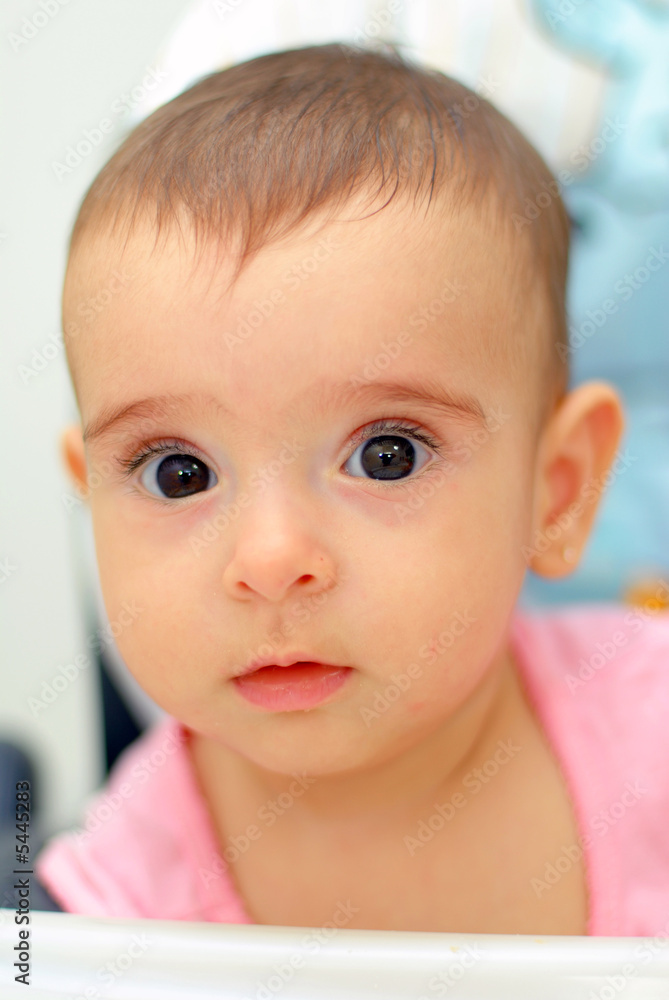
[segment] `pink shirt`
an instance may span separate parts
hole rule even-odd
[[[651,936],[669,932],[669,615],[595,605],[532,613],[516,612],[510,637],[519,665],[521,678],[565,778],[580,831],[590,898],[588,935]],[[215,832],[188,753],[189,730],[170,717],[137,739],[117,761],[104,788],[88,807],[84,828],[48,840],[36,862],[37,875],[64,910],[87,915],[239,923],[252,923],[219,852]],[[550,892],[551,885],[574,861],[577,845],[564,845],[564,851],[538,871],[533,886],[538,895]]]

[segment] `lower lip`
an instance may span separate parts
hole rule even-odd
[[[312,708],[321,703],[344,684],[353,668],[348,667],[338,667],[309,662],[305,662],[287,667],[272,666],[264,667],[245,675],[232,678],[240,694],[254,705],[273,711],[303,710]]]

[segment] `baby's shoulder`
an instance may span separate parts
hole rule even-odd
[[[662,691],[669,698],[669,612],[649,603],[643,607],[630,607],[608,604],[591,604],[518,612],[513,623],[513,645],[519,665],[534,682],[555,689],[562,688],[568,694],[581,700],[596,699],[601,705],[602,699],[636,696]]]
[[[210,869],[217,852],[206,804],[196,784],[189,761],[187,746],[189,732],[175,719],[167,718],[133,742],[116,762],[104,786],[89,799],[81,828],[60,833],[49,840],[36,860],[36,871],[45,886],[64,909],[93,916],[145,917],[163,919],[240,921],[239,908],[226,880],[218,872],[213,888],[198,873]]]
[[[573,758],[575,769],[597,768],[603,781],[606,774],[640,773],[654,775],[662,788],[665,802],[669,794],[669,785],[666,781],[666,761],[669,757],[669,613],[653,606],[635,608],[612,605],[583,605],[519,614],[514,623],[512,643],[516,661],[528,694],[552,742]]]
[[[567,608],[523,616],[516,624],[517,662],[546,734],[563,769],[588,853],[591,891],[596,904],[596,933],[634,936],[651,934],[666,917],[669,853],[666,832],[669,819],[669,724],[669,613],[649,601],[644,607],[592,605]]]

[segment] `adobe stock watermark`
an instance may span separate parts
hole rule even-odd
[[[371,706],[360,706],[359,711],[367,729],[377,719],[387,712],[396,701],[411,688],[413,681],[423,676],[423,665],[413,662],[403,671],[397,674],[392,674],[388,683],[375,693]],[[477,620],[466,611],[454,613],[447,627],[431,642],[420,647],[418,654],[419,658],[426,659],[431,666],[442,654],[454,644],[457,638],[463,635]]]
[[[311,929],[301,940],[299,950],[294,952],[286,959],[274,965],[272,974],[265,981],[257,980],[254,998],[244,997],[241,1000],[270,1000],[284,989],[286,984],[292,980],[298,970],[304,967],[307,963],[303,952],[316,955],[328,940],[335,936],[339,930],[348,925],[355,914],[359,913],[359,909],[348,898],[345,903],[339,899],[330,920],[326,921],[318,928]]]
[[[0,561],[0,584],[6,582],[17,570],[17,566],[12,563],[9,556],[4,556]]]
[[[90,667],[93,661],[88,653],[83,652],[76,655],[72,662],[60,666],[55,674],[48,680],[43,680],[38,697],[28,697],[27,704],[35,718],[58,699],[62,693],[74,683],[82,672]],[[88,648],[97,652],[117,638],[124,630],[132,625],[144,609],[137,606],[134,601],[122,601],[121,610],[117,618],[89,635],[85,641]]]
[[[73,485],[73,493],[61,492],[61,501],[68,513],[84,504],[90,497],[91,492],[103,485],[114,473],[118,473],[111,462],[103,460],[97,465],[93,466],[92,470],[87,473],[87,484],[84,488],[77,483]]]
[[[634,948],[632,955],[639,962],[627,962],[620,968],[618,973],[606,975],[606,984],[596,991],[591,989],[586,1000],[613,1000],[626,989],[643,968],[656,960],[658,956],[664,957],[669,941],[669,922],[663,928],[652,936],[648,935],[646,940]],[[639,997],[647,992],[646,985],[652,990],[651,982],[647,981],[643,986],[641,993],[633,989],[633,997]],[[659,979],[653,979],[653,983],[659,983]]]
[[[68,338],[78,337],[86,327],[106,309],[117,294],[126,289],[133,276],[124,269],[114,269],[103,287],[97,291],[95,295],[90,296],[78,303],[76,312],[84,322],[84,326],[71,320],[65,325]],[[31,359],[28,363],[18,365],[17,370],[22,382],[26,385],[46,369],[50,362],[61,355],[65,350],[62,331],[50,335],[40,348],[32,348]]]
[[[77,482],[73,483],[71,492],[61,492],[61,502],[69,514],[75,509],[82,507],[89,500],[93,492],[118,477],[121,473],[123,464],[117,457],[115,461],[103,460],[87,463],[86,474],[86,485],[82,486]],[[137,432],[148,435],[155,434],[155,423],[149,418],[143,418],[137,422]]]
[[[664,927],[651,936],[650,934],[647,940],[635,948],[633,955],[640,959],[642,965],[646,965],[650,963],[659,955],[663,954],[669,946],[669,920]]]
[[[104,142],[105,136],[113,132],[117,126],[119,119],[123,119],[142,103],[147,96],[159,83],[168,78],[168,73],[147,65],[142,81],[128,92],[124,92],[111,103],[108,114],[104,116],[91,128],[85,128],[80,138],[73,144],[67,146],[60,160],[51,160],[51,169],[59,182],[69,175]]]
[[[626,647],[631,636],[641,631],[646,623],[659,613],[664,612],[669,595],[669,583],[661,579],[654,596],[625,614],[622,623],[625,628],[615,631],[607,640],[595,643],[595,650],[588,658],[580,657],[576,674],[569,673],[565,674],[565,682],[571,694],[583,687],[605,667],[616,658],[620,650]]]
[[[451,124],[456,130],[460,129],[462,122],[475,114],[480,107],[483,99],[487,99],[494,95],[500,88],[501,82],[489,77],[481,77],[472,89],[476,93],[467,95],[461,103],[457,102],[449,106],[448,117]]]
[[[579,169],[575,172],[563,167],[557,173],[557,178],[542,182],[542,190],[535,193],[534,198],[526,196],[524,200],[524,213],[512,213],[511,218],[516,232],[520,232],[539,218],[544,210],[548,208],[554,200],[560,197],[564,188],[568,187],[580,178],[583,174],[623,132],[629,128],[629,124],[616,119],[606,118],[602,131],[587,144],[583,144],[572,151],[569,158],[570,162]]]
[[[581,488],[579,492],[580,499],[571,503],[568,508],[559,515],[554,522],[543,530],[536,529],[532,546],[522,546],[521,553],[528,565],[534,557],[547,551],[583,514],[587,507],[596,502],[607,488],[637,460],[638,456],[631,455],[627,448],[623,454],[618,453],[609,470],[600,477],[591,477]]]
[[[447,279],[438,293],[429,303],[422,305],[409,316],[406,328],[389,342],[382,341],[378,352],[364,364],[361,375],[352,375],[348,382],[357,387],[368,384],[379,378],[401,354],[404,348],[411,344],[415,333],[421,333],[445,311],[447,305],[452,304],[468,288],[457,279]]]
[[[97,794],[94,801],[86,810],[83,825],[71,834],[79,845],[83,844],[121,809],[126,801],[133,797],[138,788],[142,788],[165,764],[169,758],[173,756],[186,741],[188,737],[178,727],[174,733],[168,734],[161,742],[159,746],[143,756],[133,767],[130,776],[131,781],[111,785],[101,794]]]
[[[293,805],[296,799],[302,797],[317,780],[304,773],[292,773],[293,780],[286,790],[282,791],[275,799],[270,799],[256,810],[257,822],[248,824],[242,833],[235,835],[229,835],[225,838],[226,844],[221,854],[217,852],[212,859],[210,868],[199,868],[198,873],[206,888],[214,881],[220,879],[223,873],[228,871],[230,865],[234,863],[251,848],[252,844],[261,838],[265,829],[272,827]]]
[[[516,745],[512,739],[498,740],[496,752],[480,767],[471,769],[461,781],[467,795],[460,791],[454,793],[443,803],[434,803],[434,812],[427,818],[419,821],[414,836],[404,835],[403,841],[410,856],[414,856],[417,850],[424,848],[468,803],[475,796],[498,775],[499,771],[522,751],[523,747]]]
[[[353,32],[353,44],[367,47],[370,41],[383,40],[389,28],[393,27],[394,15],[413,5],[414,0],[388,0],[385,6],[377,10],[364,24],[355,28]]]
[[[223,20],[226,15],[233,12],[242,6],[247,0],[212,0],[211,5],[212,9],[217,15],[220,20]]]
[[[386,41],[388,30],[393,28],[395,15],[399,14],[412,7],[416,0],[388,0],[384,7],[375,10],[374,14],[361,25],[356,26],[353,30],[352,45],[369,48],[370,44]],[[479,107],[480,103],[473,94],[467,96],[462,103],[453,103],[448,113],[451,120],[457,128],[462,121],[470,116]],[[491,96],[501,86],[500,82],[488,77],[481,77],[471,89],[483,97]],[[435,130],[435,139],[444,137],[439,134],[439,130]],[[239,4],[243,0],[236,0]],[[347,47],[351,48],[351,42]]]
[[[8,33],[8,40],[14,52],[18,52],[40,33],[70,0],[39,0],[38,7],[30,16],[23,16],[21,26],[17,31]]]
[[[483,955],[474,944],[467,944],[459,947],[450,958],[447,966],[428,981],[428,990],[439,996],[444,996],[448,991],[465,977],[469,971],[475,967],[482,959]],[[423,994],[417,1000],[432,1000]]]
[[[551,861],[546,863],[541,877],[533,877],[529,882],[538,899],[559,882],[581,859],[584,851],[588,849],[595,839],[591,833],[585,833],[579,842],[562,847],[561,853]],[[589,819],[589,827],[600,837],[604,836],[650,791],[637,780],[633,783],[626,781],[622,795],[605,809],[601,809]]]
[[[155,942],[145,933],[132,934],[128,946],[122,951],[99,967],[96,972],[96,982],[100,983],[101,987],[110,987],[128,971],[138,959],[142,958]],[[102,990],[94,985],[85,988],[85,992],[80,993],[75,996],[71,996],[71,1000],[97,1000],[107,995],[106,990]]]
[[[613,292],[619,301],[612,297],[608,297],[601,302],[598,308],[585,310],[585,317],[578,326],[570,323],[568,327],[568,345],[558,343],[554,346],[562,361],[582,347],[591,337],[605,326],[610,316],[618,312],[621,302],[628,302],[638,290],[645,286],[655,272],[659,271],[669,259],[669,252],[661,244],[659,248],[651,246],[644,263],[615,282]]]
[[[235,501],[223,506],[214,517],[209,520],[197,535],[190,535],[187,541],[193,554],[197,556],[219,538],[222,532],[239,517],[242,511],[249,508],[253,501],[254,496],[263,493],[266,488],[281,475],[285,468],[293,463],[298,456],[307,449],[296,440],[282,442],[283,447],[277,457],[264,466],[256,470],[249,481],[253,494],[246,491],[241,492]]]
[[[406,671],[396,674],[392,674],[389,682],[382,690],[377,691],[372,702],[372,707],[361,706],[359,710],[361,717],[367,728],[377,719],[388,711],[395,702],[399,700],[402,694],[408,691],[412,685],[412,681],[423,676],[423,669],[420,664],[412,663],[407,667]]]
[[[8,922],[13,925],[15,921],[16,909],[18,898],[16,891],[12,891],[8,889],[4,889],[0,903],[0,927]]]
[[[496,434],[512,417],[499,408],[486,416],[484,425],[458,439],[448,452],[450,459],[441,462],[424,477],[409,479],[405,484],[401,479],[397,480],[398,488],[408,493],[409,497],[406,501],[395,505],[395,513],[400,523],[404,523],[407,517],[419,511],[450,479],[459,467],[455,460],[466,462]]]
[[[269,659],[276,653],[282,653],[286,637],[293,635],[296,629],[295,623],[290,619],[297,619],[303,626],[326,604],[341,583],[347,582],[351,575],[342,570],[336,576],[328,576],[324,579],[322,589],[317,593],[311,594],[293,603],[288,610],[290,617],[283,620],[278,628],[268,636],[266,640],[254,651],[247,649],[244,663],[236,664],[233,669],[240,671],[244,669],[246,665],[259,659]]]
[[[237,322],[233,332],[225,332],[222,339],[230,352],[250,339],[255,331],[274,313],[276,308],[282,306],[289,300],[284,287],[290,292],[294,292],[316,272],[340,247],[330,235],[318,241],[311,253],[289,267],[281,275],[281,285],[274,288],[267,293],[264,298],[254,300],[251,309]]]
[[[559,0],[549,8],[542,11],[542,17],[552,30],[566,21],[572,16],[574,12],[585,4],[590,0]]]

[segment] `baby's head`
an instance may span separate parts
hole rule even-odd
[[[484,99],[439,73],[407,65],[397,57],[331,45],[267,55],[206,78],[142,122],[94,181],[74,227],[64,295],[65,342],[84,428],[67,431],[64,451],[72,474],[83,485],[88,480],[103,597],[127,666],[156,702],[196,732],[271,770],[334,773],[376,764],[487,708],[508,668],[508,626],[527,567],[552,578],[573,570],[585,543],[622,426],[614,390],[594,382],[567,393],[565,302],[569,225],[551,173],[522,135]],[[350,668],[308,683],[291,680],[271,703],[270,681],[234,680],[257,660],[315,661]]]

